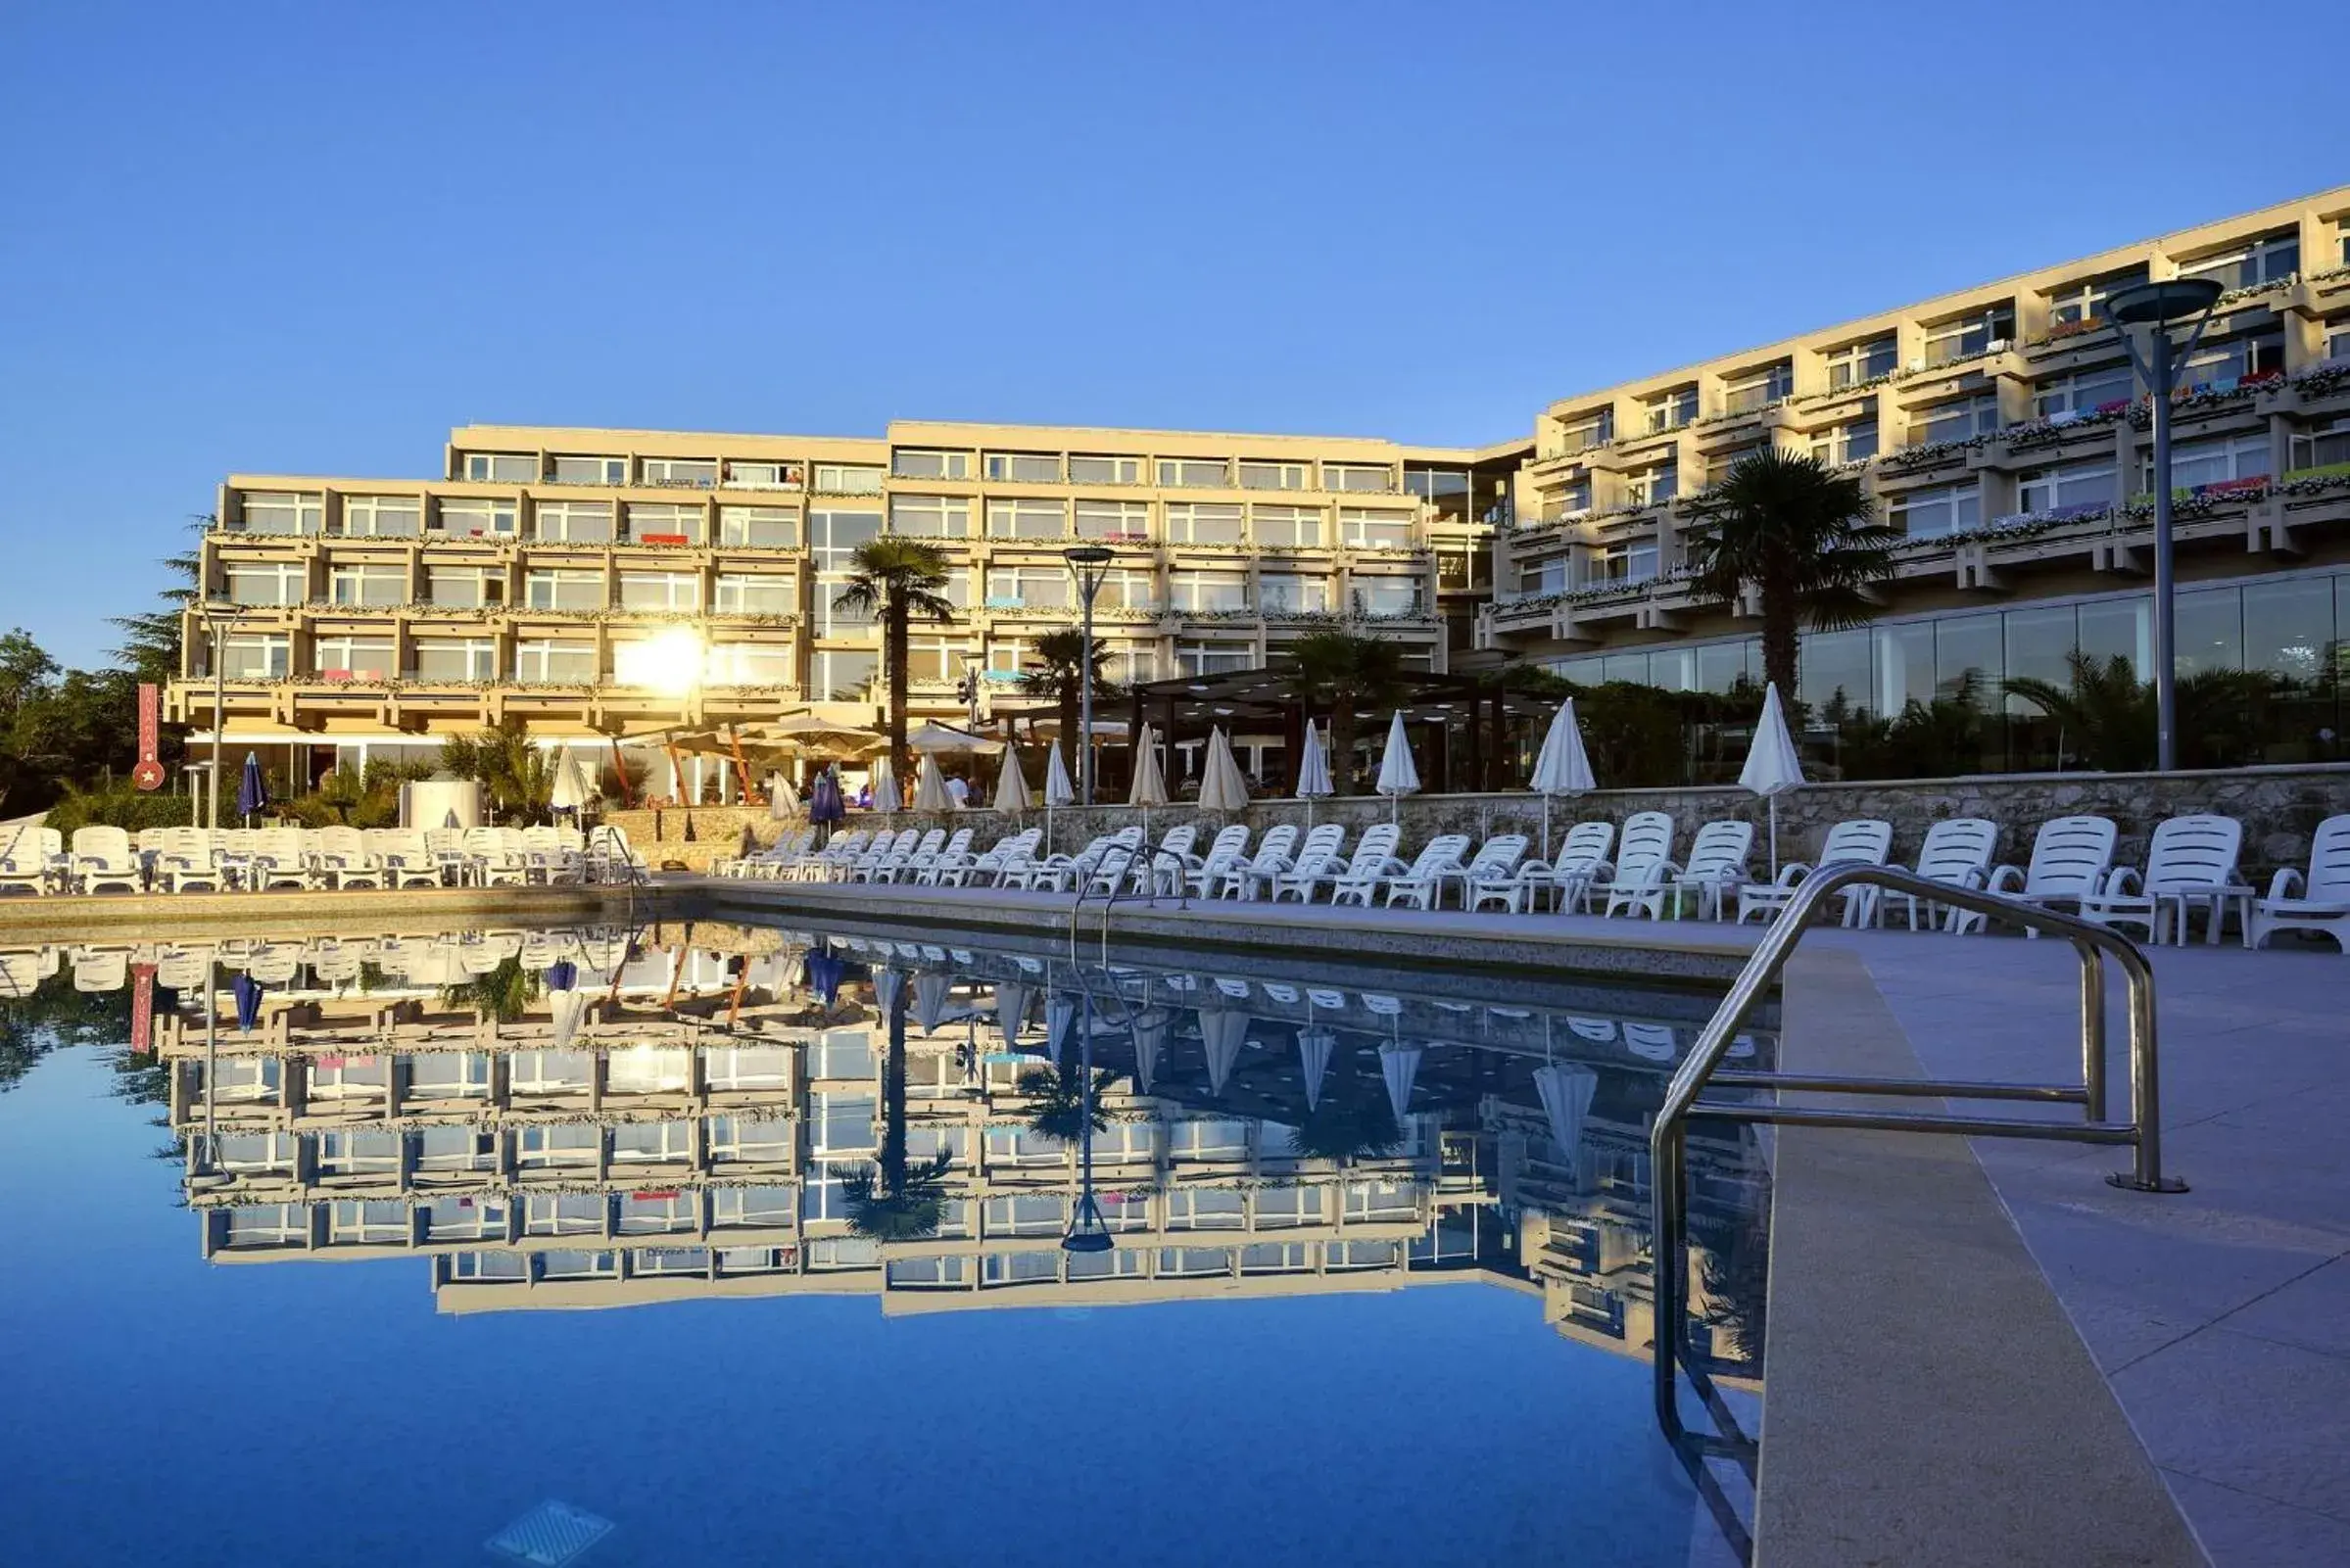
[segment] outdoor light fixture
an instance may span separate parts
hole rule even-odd
[[[2176,372],[2202,338],[2224,286],[2217,279],[2184,277],[2150,281],[2116,290],[2105,302],[2105,316],[2111,320],[2134,369],[2150,388],[2151,401],[2154,528],[2153,652],[2157,714],[2157,770],[2167,772],[2177,767],[2177,704],[2174,595],[2171,400]],[[2172,323],[2190,320],[2194,323],[2183,344],[2174,343]],[[2150,327],[2148,352],[2141,356],[2133,328]]]
[[[1092,1055],[1093,1016],[1091,992],[1079,975],[1081,1018],[1080,1048],[1080,1197],[1073,1216],[1071,1228],[1061,1241],[1062,1250],[1075,1254],[1097,1254],[1110,1251],[1115,1244],[1094,1195],[1092,1182],[1093,1102],[1093,1075]]]
[[[1089,807],[1094,803],[1093,720],[1093,609],[1096,596],[1114,552],[1103,546],[1075,546],[1064,550],[1064,558],[1077,579],[1081,600],[1080,723],[1081,736],[1079,744],[1081,803]]]
[[[241,614],[241,606],[224,596],[212,596],[201,601],[199,608],[206,622],[214,670],[214,688],[212,767],[208,784],[207,828],[217,831],[218,827],[219,784],[225,740],[224,716],[225,658],[221,628],[234,624]]]

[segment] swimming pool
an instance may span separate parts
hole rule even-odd
[[[0,1098],[0,1215],[21,1267],[0,1305],[26,1412],[0,1439],[13,1475],[0,1525],[25,1561],[860,1562],[918,1553],[978,1562],[1688,1562],[1713,1529],[1648,1410],[1647,1117],[1713,999],[1533,975],[1410,972],[1281,956],[1120,952],[1079,967],[1045,941],[702,924],[263,940],[202,934],[0,953],[12,1086]],[[1759,1388],[1769,1174],[1751,1129],[1692,1134],[1694,1349],[1733,1396]]]

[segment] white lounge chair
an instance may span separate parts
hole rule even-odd
[[[1500,834],[1490,838],[1465,862],[1457,852],[1450,864],[1423,870],[1416,865],[1412,872],[1389,880],[1386,891],[1389,907],[1406,900],[1421,910],[1442,908],[1446,884],[1460,882],[1462,908],[1468,908],[1468,888],[1481,879],[1489,880],[1511,876],[1528,843],[1524,834]]]
[[[175,893],[196,887],[217,892],[227,886],[227,874],[221,863],[215,834],[202,828],[182,827],[151,831],[146,836],[149,843],[147,870],[150,883]]]
[[[1671,883],[1673,915],[1679,918],[1683,893],[1697,894],[1699,918],[1719,921],[1725,913],[1728,895],[1744,887],[1751,879],[1749,866],[1754,834],[1753,824],[1740,821],[1716,821],[1702,826],[1685,864],[1674,873]]]
[[[944,829],[932,829],[926,832],[902,831],[887,851],[860,864],[855,879],[876,883],[891,882],[912,864],[916,855],[926,851],[934,855],[944,845]]]
[[[1665,881],[1676,871],[1671,858],[1676,827],[1671,815],[1661,812],[1641,812],[1628,817],[1621,828],[1614,861],[1605,864],[1586,885],[1586,901],[1593,893],[1607,893],[1602,914],[1613,916],[1637,897],[1654,917],[1660,914]]]
[[[1538,908],[1541,896],[1547,891],[1554,910],[1571,910],[1584,905],[1591,883],[1608,865],[1607,856],[1614,843],[1615,826],[1606,822],[1586,822],[1571,827],[1552,860],[1525,860],[1508,876],[1478,877],[1470,881],[1470,908],[1477,909],[1496,901],[1514,913]]]
[[[424,829],[426,846],[441,868],[444,882],[461,884],[470,881],[470,863],[464,849],[465,830],[453,828]]]
[[[1400,842],[1400,826],[1380,823],[1365,830],[1352,854],[1342,854],[1337,848],[1318,857],[1301,852],[1295,869],[1279,875],[1273,879],[1273,899],[1276,903],[1292,893],[1302,902],[1312,903],[1317,893],[1325,887],[1333,889],[1350,875],[1373,879],[1384,871],[1394,868],[1394,852]]]
[[[1122,871],[1130,866],[1141,841],[1142,832],[1139,827],[1129,827],[1096,838],[1076,856],[1055,856],[1042,863],[1029,886],[1068,892],[1081,885],[1114,850],[1124,850],[1120,863]]]
[[[92,893],[112,887],[134,892],[143,890],[141,864],[127,832],[117,826],[88,826],[75,830],[72,837],[69,868],[70,885],[77,892]]]
[[[471,880],[479,886],[527,885],[530,868],[519,830],[483,827],[465,831],[463,846]]]
[[[1948,819],[1935,824],[1929,831],[1913,870],[1921,878],[1959,888],[1980,889],[1988,884],[1998,834],[1998,825],[1987,819]],[[1940,919],[1955,931],[1960,911],[1899,889],[1863,887],[1846,892],[1847,915],[1856,925],[1879,926],[1890,909],[1903,909],[1911,931],[1919,930],[1921,912],[1929,928]],[[1849,916],[1856,904],[1860,914]]]
[[[1400,879],[1412,886],[1442,874],[1460,870],[1460,856],[1468,848],[1468,834],[1449,833],[1432,836],[1409,863],[1392,856],[1373,862],[1359,858],[1332,886],[1331,904],[1355,902],[1368,909],[1375,895]]]
[[[2101,889],[2109,870],[2118,833],[2113,821],[2092,815],[2056,818],[2040,826],[2028,867],[2000,866],[1993,871],[1989,890],[2046,908],[2069,904],[2075,908]],[[1952,927],[1962,932],[1988,924],[1984,917],[1959,916]],[[2038,934],[2027,927],[2027,935]]]
[[[574,883],[584,880],[586,875],[584,838],[576,828],[560,825],[534,826],[521,831],[520,841],[526,867],[526,879],[548,884]]]
[[[35,824],[23,824],[0,829],[0,886],[27,886],[39,895],[50,891],[55,881],[55,868],[64,851],[64,840],[60,831]]]
[[[2345,954],[2350,954],[2350,814],[2331,816],[2319,825],[2313,837],[2310,859],[2306,874],[2287,867],[2275,874],[2266,896],[2253,900],[2245,930],[2245,945],[2258,949],[2278,931],[2309,930],[2330,937]]]
[[[1043,836],[1040,829],[1025,829],[999,839],[984,852],[959,858],[943,857],[935,874],[935,884],[948,886],[992,885],[1010,864],[1032,864],[1032,852]]]
[[[312,869],[314,877],[326,885],[336,888],[359,886],[380,888],[384,885],[384,869],[380,858],[368,847],[360,831],[346,825],[321,830]]]
[[[384,884],[395,889],[415,886],[438,886],[441,882],[440,860],[429,851],[423,832],[415,830],[383,829],[368,831],[365,835],[366,846],[382,867]]]
[[[1343,841],[1345,830],[1341,824],[1319,824],[1305,833],[1301,844],[1296,825],[1283,825],[1268,830],[1256,852],[1228,870],[1212,896],[1252,901],[1271,889],[1273,879],[1308,860],[1320,860],[1334,854]]]
[[[1205,899],[1218,897],[1229,879],[1250,864],[1247,829],[1236,825],[1221,831],[1204,855],[1187,864],[1176,881],[1191,896]],[[1283,824],[1268,830],[1260,843],[1260,853],[1266,844],[1271,844],[1275,855],[1285,854],[1295,844],[1299,829],[1294,825]]]
[[[588,877],[595,881],[625,881],[634,879],[643,864],[623,828],[606,822],[598,826],[586,836],[586,864]]]
[[[316,885],[299,829],[279,828],[257,831],[251,844],[244,873],[246,885],[251,890],[264,891],[279,887],[310,889]]]
[[[2100,890],[2081,900],[2082,918],[2110,927],[2143,926],[2149,944],[2161,944],[2167,920],[2175,946],[2186,944],[2190,914],[2198,907],[2209,910],[2208,941],[2220,941],[2228,901],[2250,896],[2237,878],[2243,825],[2234,818],[2210,813],[2171,818],[2158,824],[2150,838],[2144,872],[2127,866],[2112,870]]]
[[[888,879],[893,881],[927,885],[935,885],[935,869],[940,861],[950,857],[959,857],[968,853],[975,830],[960,827],[941,842],[927,848],[918,848],[905,865],[895,870]]]
[[[1156,893],[1185,893],[1213,861],[1221,867],[1215,875],[1219,878],[1245,854],[1249,832],[1245,825],[1233,824],[1221,828],[1204,853],[1193,853],[1196,835],[1182,845],[1175,860],[1158,854],[1141,872],[1141,879]]]
[[[1769,883],[1749,883],[1739,889],[1737,924],[1744,924],[1754,913],[1774,919],[1793,899],[1801,882],[1818,867],[1851,864],[1884,865],[1891,848],[1893,826],[1884,820],[1864,819],[1838,823],[1829,831],[1816,863],[1794,861],[1784,865],[1776,881]],[[1847,893],[1844,899],[1843,922],[1847,927],[1856,924],[1864,906]]]

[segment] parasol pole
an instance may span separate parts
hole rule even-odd
[[[764,804],[763,800],[758,799],[740,741],[738,725],[731,720],[727,726],[729,741],[744,805]]]

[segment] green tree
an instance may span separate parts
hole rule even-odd
[[[494,812],[516,824],[540,824],[551,820],[555,764],[552,755],[529,740],[524,721],[509,714],[495,727],[469,736],[451,736],[442,742],[440,768],[454,776],[480,783]]]
[[[946,1176],[953,1157],[944,1147],[917,1165],[908,1153],[905,1026],[905,1008],[902,1000],[888,1011],[883,1092],[883,1126],[878,1162],[847,1173],[841,1182],[852,1233],[885,1241],[913,1240],[935,1235],[942,1218]]]
[[[2058,724],[2058,761],[2072,755],[2091,770],[2121,772],[2150,769],[2156,762],[2157,707],[2154,684],[2137,680],[2131,659],[2119,654],[2103,660],[2077,647],[2067,655],[2069,679],[2065,686],[2031,676],[2004,680],[2001,689],[2038,709]],[[2277,679],[2262,671],[2203,671],[2179,681],[2177,698],[2181,763],[2187,767],[2236,766],[2257,755]]]
[[[1062,745],[1073,748],[1082,741],[1079,734],[1085,641],[1080,630],[1063,629],[1042,634],[1031,645],[1038,664],[1022,675],[1018,687],[1024,695],[1052,699],[1056,703]],[[1102,675],[1111,651],[1098,638],[1093,646],[1093,687],[1097,705],[1118,693],[1118,689]],[[1076,755],[1065,753],[1065,761],[1075,767]]]
[[[1292,665],[1289,688],[1302,702],[1323,708],[1327,714],[1333,787],[1340,796],[1353,793],[1354,754],[1361,714],[1395,704],[1413,685],[1404,665],[1402,644],[1385,639],[1333,630],[1314,632],[1291,642],[1287,650]]]
[[[507,956],[488,973],[441,989],[439,999],[444,1008],[471,1010],[500,1022],[518,1022],[541,992],[541,974],[523,966],[518,956]]]
[[[1798,691],[1800,624],[1807,619],[1815,630],[1840,630],[1866,623],[1874,613],[1868,590],[1893,575],[1900,532],[1874,522],[1873,504],[1856,475],[1835,471],[1814,457],[1771,449],[1740,459],[1720,486],[1688,503],[1693,522],[1685,544],[1694,589],[1701,594],[1733,603],[1749,584],[1759,594],[1764,679],[1778,686],[1783,699],[1792,702]]]
[[[883,621],[891,764],[906,778],[910,626],[915,617],[934,622],[951,622],[955,608],[939,592],[948,582],[948,560],[941,546],[920,540],[884,535],[861,544],[852,554],[850,577],[832,602],[835,609],[853,614],[878,614]]]
[[[1719,1245],[1706,1245],[1701,1264],[1703,1297],[1702,1321],[1720,1330],[1730,1360],[1751,1365],[1762,1358],[1767,1333],[1769,1227],[1766,1197],[1760,1210],[1746,1216]]]
[[[0,808],[8,808],[11,801],[41,791],[53,775],[51,760],[29,741],[40,712],[53,693],[62,671],[54,659],[23,629],[0,636]]]

